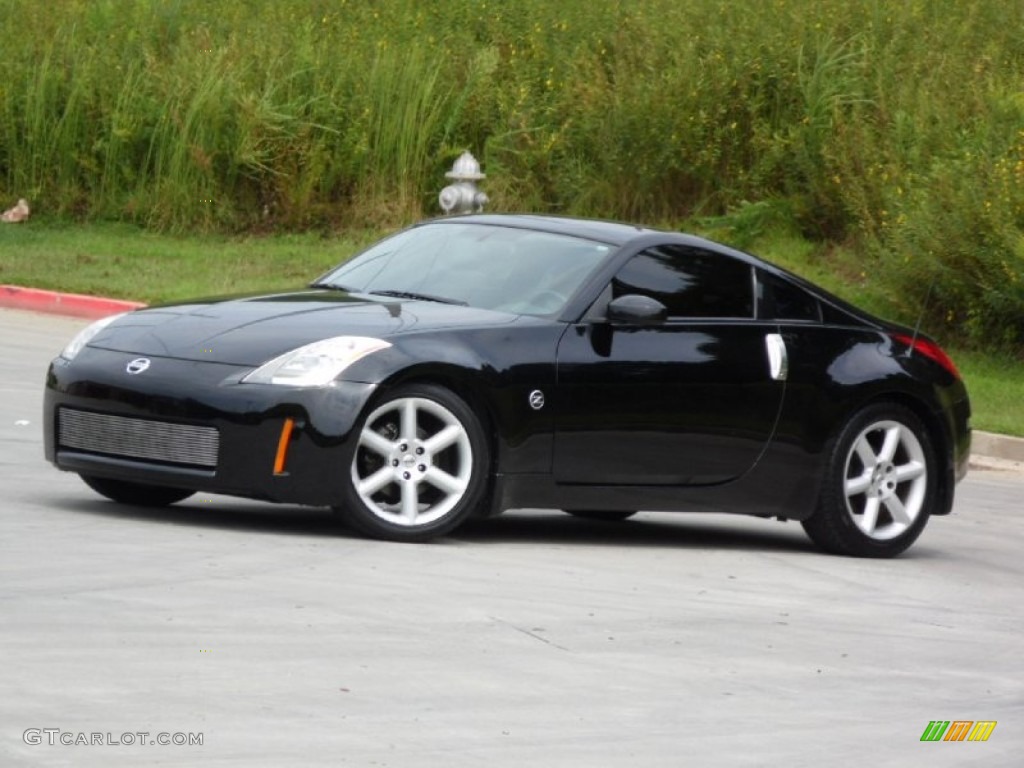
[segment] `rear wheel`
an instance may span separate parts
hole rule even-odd
[[[480,506],[486,493],[489,456],[487,441],[479,420],[468,405],[454,393],[435,385],[422,384],[400,387],[363,419],[344,490],[346,505],[338,511],[358,530],[373,537],[399,541],[423,541],[450,532]]]
[[[81,474],[81,478],[88,486],[101,495],[116,502],[133,505],[155,507],[167,506],[193,495],[194,491],[182,489],[142,484]]]
[[[627,511],[615,510],[611,511],[605,510],[564,510],[569,514],[575,517],[591,520],[614,522],[628,519],[637,513],[636,511]]]
[[[833,553],[865,557],[892,557],[906,550],[918,537],[926,524],[935,498],[938,469],[934,450],[924,425],[910,410],[894,404],[878,404],[865,409],[849,422],[832,445],[826,478],[815,514],[801,524],[809,536],[820,548]]]

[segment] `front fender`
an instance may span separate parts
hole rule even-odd
[[[345,377],[378,385],[373,402],[378,402],[397,386],[412,382],[432,382],[445,387],[465,399],[491,435],[496,473],[545,473],[551,470],[553,433],[557,404],[555,396],[555,349],[566,326],[528,318],[512,326],[404,335],[389,339],[393,346],[361,360],[345,373]]]

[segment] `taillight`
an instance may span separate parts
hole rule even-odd
[[[957,379],[962,378],[955,364],[945,351],[936,343],[928,339],[919,337],[915,338],[904,334],[893,334],[892,338],[910,348],[910,353],[918,353],[936,362]]]

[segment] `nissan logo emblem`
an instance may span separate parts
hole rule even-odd
[[[540,410],[545,405],[545,398],[543,392],[539,390],[534,390],[529,393],[529,398],[528,398],[530,407],[534,410]]]
[[[131,375],[141,374],[149,368],[151,364],[150,360],[146,358],[136,358],[128,363],[126,367],[126,372]]]

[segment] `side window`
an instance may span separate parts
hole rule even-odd
[[[623,266],[612,282],[613,298],[629,294],[640,294],[656,299],[668,307],[669,318],[753,318],[753,290],[752,267],[728,256],[688,246],[667,245],[649,249],[638,254]]]
[[[798,287],[767,273],[761,272],[758,279],[765,289],[762,296],[763,302],[759,316],[780,320],[792,320],[821,321],[820,312],[818,302],[815,298],[807,294]]]

